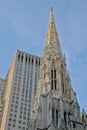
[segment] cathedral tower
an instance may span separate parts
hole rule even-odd
[[[34,107],[32,112],[32,116],[31,120],[29,124],[29,130],[71,130],[83,130],[83,125],[81,121],[80,114],[80,109],[76,96],[76,94],[72,88],[71,83],[71,82],[68,71],[67,72],[66,60],[65,56],[63,56],[60,45],[59,38],[56,28],[53,13],[53,9],[51,8],[49,24],[48,25],[48,31],[47,33],[45,47],[43,56],[41,60],[40,70],[40,76],[38,88],[38,92],[36,98],[35,97]]]

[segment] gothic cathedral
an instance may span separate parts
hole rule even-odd
[[[37,96],[35,97],[34,106],[31,115],[31,119],[29,123],[29,130],[87,130],[87,117],[84,111],[81,114],[79,104],[77,100],[76,94],[73,89],[71,83],[70,77],[68,71],[67,72],[66,60],[65,56],[63,56],[61,49],[58,35],[56,29],[53,13],[53,9],[51,9],[47,35],[46,37],[46,41],[45,46],[44,53],[41,59],[40,71],[40,75],[37,93]]]

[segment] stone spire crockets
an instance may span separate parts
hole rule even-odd
[[[53,8],[51,8],[50,15],[50,17],[48,27],[48,31],[46,37],[45,49],[44,54],[50,53],[48,52],[49,48],[52,53],[52,48],[54,48],[57,54],[61,56],[62,54],[60,44],[58,37],[57,30],[56,29],[54,17],[53,12]]]
[[[67,69],[66,61],[65,56],[63,58],[58,35],[56,29],[53,13],[53,9],[51,7],[50,17],[46,39],[44,54],[41,59],[40,66],[40,75],[38,87],[37,94],[35,98],[34,107],[31,114],[31,120],[29,124],[29,130],[71,130],[84,130],[81,122],[80,113],[80,109],[77,101],[76,96],[73,89],[72,88],[71,82]]]

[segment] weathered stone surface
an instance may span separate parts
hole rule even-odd
[[[66,60],[65,56],[63,57],[61,49],[60,44],[56,30],[53,14],[53,10],[51,10],[50,18],[47,36],[46,39],[46,43],[43,58],[42,56],[41,67],[41,71],[39,83],[37,96],[35,100],[33,112],[32,110],[32,116],[31,120],[30,129],[28,130],[87,130],[86,126],[87,118],[85,112],[82,113],[82,116],[80,116],[80,109],[76,96],[76,94],[72,88],[71,82],[68,71],[67,72]],[[84,126],[84,122],[85,124],[85,129]]]

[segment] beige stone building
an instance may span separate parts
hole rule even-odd
[[[81,113],[79,104],[77,100],[76,94],[73,89],[71,83],[70,77],[67,68],[66,59],[64,55],[63,57],[62,51],[60,46],[59,37],[56,28],[53,13],[53,9],[51,9],[50,17],[47,35],[46,38],[46,42],[43,56],[41,58],[18,50],[17,51],[14,57],[5,80],[1,79],[0,80],[0,130],[87,130],[87,116],[84,110]]]
[[[31,109],[33,105],[33,101],[35,94],[36,96],[37,85],[39,77],[40,69],[40,58],[36,56],[17,50],[16,55],[14,57],[11,65],[6,78],[6,86],[5,101],[4,108],[0,130],[27,130],[28,128],[28,123],[30,119],[30,117]]]
[[[5,99],[4,101],[5,93],[6,85],[6,81],[4,79],[0,78],[0,126],[1,124],[3,113],[4,105]]]
[[[70,77],[68,72],[67,69],[66,59],[65,56],[63,56],[60,45],[59,38],[58,34],[57,33],[54,18],[53,13],[53,9],[51,9],[49,24],[48,29],[45,46],[44,53],[41,59],[40,72],[39,86],[38,87],[37,95],[35,98],[34,106],[32,112],[31,120],[29,124],[29,130],[87,130],[87,116],[85,112],[83,111],[80,115],[80,108],[79,104],[77,100],[76,94],[73,89],[71,83]]]

